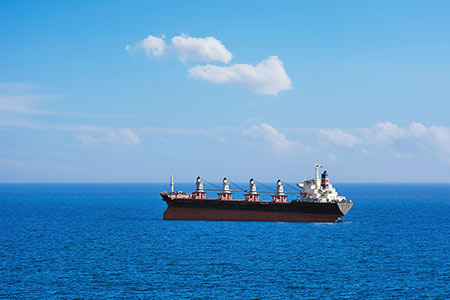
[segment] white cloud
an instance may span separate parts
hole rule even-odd
[[[181,36],[176,36],[172,38],[172,46],[181,61],[185,62],[189,60],[194,61],[219,61],[225,63],[229,63],[233,56],[220,41],[213,37],[200,38],[196,38],[192,37],[182,34]]]
[[[396,140],[405,136],[406,134],[405,128],[400,127],[390,122],[380,122],[370,128],[366,128],[362,129],[362,130],[365,135],[365,140],[369,142],[374,142],[391,144]]]
[[[296,142],[289,140],[284,134],[280,132],[275,128],[266,123],[262,123],[259,125],[254,125],[249,128],[244,130],[243,135],[246,140],[255,145],[259,147],[262,147],[269,151],[278,156],[286,155],[287,154],[291,154],[296,146]]]
[[[109,144],[132,145],[140,145],[141,141],[137,133],[136,133],[130,129],[122,129],[118,130],[109,130],[104,134],[100,136],[95,137],[89,134],[79,134],[75,136],[86,146],[90,146],[98,144]]]
[[[128,45],[124,48],[128,51],[143,49],[148,56],[160,56],[170,52],[175,53],[182,62],[193,61],[201,61],[206,62],[219,61],[225,63],[229,63],[233,56],[219,40],[213,37],[197,38],[182,34],[182,35],[173,37],[171,40],[171,44],[166,44],[164,40],[165,36],[157,37],[150,35],[146,38],[138,42],[134,45]]]
[[[130,45],[126,45],[125,49],[128,51],[135,50],[143,49],[146,53],[147,55],[152,56],[158,56],[163,55],[167,47],[167,45],[163,40],[165,36],[163,34],[161,37],[157,37],[150,35],[148,37],[136,43],[134,46]]]
[[[433,126],[427,127],[422,124],[417,122],[413,122],[408,126],[401,127],[390,122],[381,122],[369,128],[364,128],[361,130],[362,138],[368,146],[375,145],[387,147],[393,151],[395,155],[401,156],[422,155],[430,155],[438,158],[445,163],[450,164],[450,127],[440,126]]]
[[[322,142],[330,144],[339,147],[346,148],[350,149],[355,147],[360,144],[361,144],[361,140],[355,136],[349,133],[345,132],[342,129],[336,128],[334,129],[325,129],[319,130],[319,138]]]
[[[322,143],[326,143],[344,149],[356,149],[366,156],[372,153],[381,153],[394,155],[395,157],[420,159],[427,158],[436,158],[450,165],[450,127],[442,126],[431,126],[427,127],[418,122],[413,122],[406,126],[400,126],[391,122],[380,122],[370,127],[353,129],[350,133],[338,128],[332,129],[321,129],[317,130],[317,134],[318,140]]]
[[[269,95],[277,95],[282,91],[292,89],[292,83],[284,68],[283,63],[277,56],[271,56],[255,65],[249,64],[236,64],[228,66],[206,65],[198,65],[193,67],[188,70],[190,76],[194,78],[200,78],[215,83],[222,83],[245,88],[255,93]],[[219,40],[214,37],[197,38],[182,34],[172,38],[169,45],[164,40],[165,36],[158,37],[150,35],[146,38],[138,42],[134,45],[128,45],[124,48],[128,51],[143,50],[150,56],[160,56],[164,54],[171,53],[175,54],[184,64],[189,61],[214,62],[222,62],[226,64],[230,63],[233,57],[231,53]]]
[[[450,129],[449,127],[439,126],[432,126],[427,130],[426,134],[431,137],[429,142],[428,140],[429,143],[434,144],[440,148],[442,152],[447,153],[445,154],[450,154]]]
[[[236,64],[229,66],[217,66],[215,65],[195,66],[189,69],[190,77],[203,79],[215,83],[223,83],[235,86],[242,87],[259,94],[275,95],[284,90],[288,90],[292,88],[292,82],[286,73],[281,60],[275,56],[271,56],[254,66],[250,64]]]

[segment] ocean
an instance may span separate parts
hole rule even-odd
[[[168,184],[0,184],[0,299],[120,299],[124,298],[139,299],[448,299],[450,294],[450,184],[335,184],[339,193],[354,201],[354,206],[341,223],[324,224],[314,223],[236,222],[198,221],[163,221],[162,216],[166,206],[158,193],[168,189]],[[183,184],[176,187],[191,192],[194,188],[194,184]]]

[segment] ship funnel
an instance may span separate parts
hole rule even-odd
[[[329,187],[329,183],[328,174],[326,170],[322,173],[321,180],[321,186],[323,189],[327,189]]]
[[[174,193],[174,185],[173,174],[171,174],[170,179],[170,185],[171,193]]]

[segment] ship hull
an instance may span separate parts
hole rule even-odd
[[[193,199],[173,199],[166,195],[162,195],[164,200],[168,205],[167,209],[164,213],[163,218],[167,220],[203,220],[226,221],[264,221],[287,222],[334,222],[348,212],[353,204],[352,202],[329,203],[295,202],[283,203],[278,203],[262,201],[258,201],[254,202],[241,200]]]

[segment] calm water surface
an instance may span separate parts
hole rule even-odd
[[[449,275],[450,253],[450,185],[428,185],[336,184],[338,191],[356,203],[342,223],[329,224],[303,223],[227,222],[191,221],[165,221],[161,218],[167,204],[160,200],[159,191],[168,188],[165,184],[0,184],[0,298],[75,299],[125,298],[146,299],[383,299],[448,299],[450,292]],[[192,191],[194,185],[185,185],[177,188]]]

